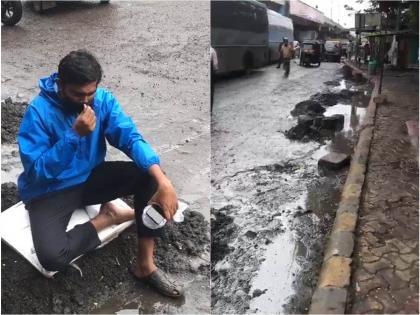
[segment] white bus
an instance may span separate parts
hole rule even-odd
[[[221,74],[243,70],[248,70],[266,65],[268,62],[268,25],[267,10],[265,5],[254,0],[249,0],[245,1],[211,1],[211,46],[216,50],[218,59],[218,69],[217,74]]]
[[[290,44],[293,44],[294,39],[293,36],[293,23],[291,19],[280,14],[272,10],[267,10],[269,29],[269,61],[270,63],[278,61],[279,57],[279,53],[278,50],[279,44],[283,42],[283,38],[287,37]]]

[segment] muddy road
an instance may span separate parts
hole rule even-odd
[[[214,103],[212,118],[212,158],[211,171],[212,193],[211,203],[212,213],[211,223],[212,231],[212,307],[215,312],[240,313],[307,313],[321,264],[324,242],[332,224],[339,199],[340,190],[345,180],[347,168],[332,172],[318,169],[318,159],[329,152],[352,153],[356,132],[363,117],[370,95],[371,85],[344,79],[339,63],[324,63],[318,68],[303,68],[292,62],[289,79],[283,79],[283,72],[273,65],[255,71],[248,76],[233,77],[218,81],[215,88]],[[312,124],[317,118],[322,129],[306,126],[303,114],[309,115]],[[331,117],[337,118],[340,123],[329,130],[323,128],[332,121]]]
[[[94,2],[66,3],[41,15],[33,13],[26,4],[21,22],[14,27],[2,27],[2,99],[2,163],[2,211],[18,200],[14,184],[21,170],[15,137],[17,124],[27,101],[38,93],[38,79],[56,71],[59,60],[72,50],[83,48],[90,50],[97,56],[104,70],[103,86],[111,90],[119,100],[126,112],[131,115],[141,132],[161,156],[163,166],[177,189],[179,197],[190,204],[190,211],[182,225],[171,226],[159,242],[156,254],[158,265],[185,284],[187,297],[179,302],[164,298],[135,283],[126,271],[135,254],[135,229],[130,229],[106,247],[82,258],[80,262],[84,277],[71,270],[66,274],[59,274],[52,280],[45,278],[2,243],[2,312],[7,313],[112,313],[125,309],[137,310],[141,313],[167,312],[172,313],[208,313],[210,306],[209,269],[210,231],[209,222],[209,165],[210,151],[208,58],[209,28],[209,5],[205,2],[112,2],[107,6]],[[127,159],[124,155],[115,150],[109,150],[108,160]]]

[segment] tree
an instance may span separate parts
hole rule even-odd
[[[398,1],[378,0],[369,0],[370,6],[364,10],[364,13],[370,13],[381,12],[383,17],[382,21],[384,29],[393,30],[397,29],[401,30],[408,29],[418,31],[419,23],[419,1],[412,1],[402,0]],[[344,8],[349,11],[348,16],[354,13],[361,13],[361,10],[357,10],[345,3]],[[363,4],[366,0],[356,0],[356,3]]]
[[[381,12],[383,16],[383,24],[386,29],[391,30],[399,29],[400,30],[409,29],[413,30],[418,31],[419,1],[387,1],[371,0],[371,8],[369,9],[375,12]]]

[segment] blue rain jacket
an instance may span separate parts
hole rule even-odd
[[[97,89],[92,106],[96,115],[96,128],[92,133],[84,137],[80,137],[72,128],[74,122],[77,117],[78,113],[70,114],[63,110],[58,94],[57,80],[59,75],[55,73],[48,77],[44,78],[39,81],[41,92],[29,105],[22,120],[18,135],[19,151],[24,170],[18,180],[18,188],[21,199],[25,202],[45,194],[80,184],[86,181],[92,170],[104,161],[106,153],[106,139],[113,146],[119,149],[132,159],[140,169],[146,170],[154,164],[161,163],[158,156],[137,130],[131,118],[124,114],[119,103],[110,92],[102,88]]]

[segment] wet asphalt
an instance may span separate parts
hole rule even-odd
[[[37,80],[56,71],[59,60],[72,50],[84,48],[94,53],[103,67],[104,75],[101,86],[111,90],[134,121],[141,132],[161,156],[162,166],[176,187],[179,198],[189,203],[191,210],[199,211],[209,220],[210,137],[208,47],[210,31],[209,22],[209,4],[205,2],[112,1],[107,6],[96,1],[66,3],[39,15],[31,11],[27,2],[24,7],[23,18],[15,27],[1,27],[1,42],[2,46],[1,63],[2,100],[9,97],[17,101],[31,100],[38,93]],[[135,310],[143,303],[143,312],[166,312],[200,313],[209,311],[209,281],[201,276],[179,275],[181,281],[185,281],[191,293],[184,301],[176,302],[160,299],[158,295],[142,292],[140,300],[138,294],[120,298],[103,305],[105,312],[115,312],[131,303]],[[16,144],[2,146],[2,182],[15,182],[21,170]],[[107,160],[128,160],[125,155],[115,150],[109,150]],[[149,300],[145,305],[143,299]]]
[[[346,169],[325,176],[317,168],[317,160],[330,151],[351,153],[355,134],[365,111],[367,97],[352,99],[327,108],[326,116],[339,113],[345,116],[344,129],[336,134],[332,139],[320,142],[310,141],[290,141],[283,133],[296,124],[296,118],[291,116],[290,112],[296,104],[319,92],[337,92],[343,89],[355,89],[355,83],[345,81],[338,71],[342,66],[338,63],[322,63],[320,67],[299,67],[296,60],[291,62],[291,72],[289,78],[283,78],[283,70],[272,65],[254,71],[249,75],[236,76],[219,80],[215,87],[211,135],[212,150],[211,169],[212,191],[211,203],[212,213],[212,257],[217,257],[217,261],[212,258],[212,308],[214,312],[241,313],[307,313],[321,263],[324,241],[332,223],[339,198],[339,193],[346,176]],[[334,80],[337,86],[327,86],[324,82]]]

